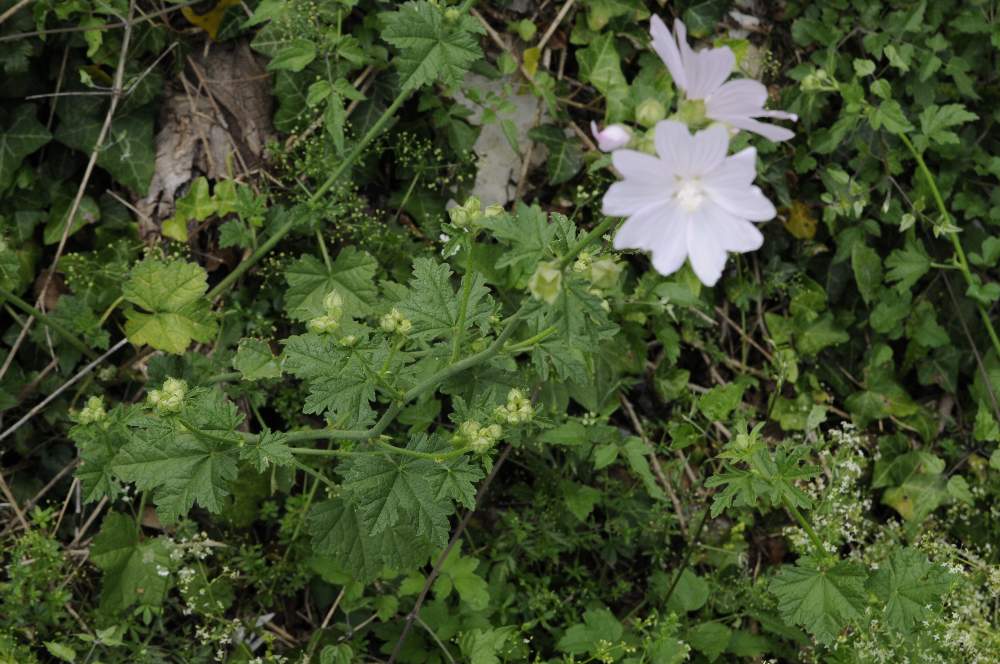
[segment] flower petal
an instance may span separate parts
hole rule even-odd
[[[767,99],[767,90],[765,86],[756,80],[748,79],[739,79],[726,82],[706,100],[706,111],[710,118],[716,115],[738,115],[753,116],[761,111]]]
[[[654,239],[652,249],[652,263],[657,272],[664,276],[668,276],[681,268],[687,256],[687,248],[686,227],[689,222],[688,215],[673,210],[673,216],[668,216],[663,225],[657,229],[657,235]]]
[[[758,134],[772,141],[777,142],[788,140],[795,136],[794,132],[785,128],[764,123],[748,117],[736,116],[721,116],[719,117],[712,117],[713,120],[724,122],[734,127]]]
[[[758,187],[752,186],[748,188],[724,190],[714,189],[710,191],[711,201],[729,213],[741,219],[756,221],[765,221],[775,218],[776,210],[773,204]]]
[[[729,134],[725,127],[716,124],[696,133],[690,146],[690,153],[688,157],[688,170],[684,175],[701,177],[709,174],[720,167],[725,159],[729,143]]]
[[[721,47],[702,50],[685,58],[685,71],[688,84],[686,91],[688,98],[695,99],[705,99],[714,95],[726,81],[733,69],[735,62],[735,56],[729,47]]]
[[[720,278],[726,261],[727,253],[718,234],[722,226],[714,219],[714,215],[710,215],[699,212],[698,216],[689,220],[686,230],[687,250],[694,272],[703,283],[708,286],[714,286]]]
[[[709,204],[704,207],[704,212],[719,240],[722,247],[729,252],[744,253],[759,249],[763,243],[763,236],[757,227],[741,215],[735,214],[717,205]]]
[[[687,89],[687,81],[681,55],[674,37],[660,18],[654,14],[650,22],[650,34],[652,38],[651,46],[667,67],[676,86],[682,90]]]
[[[615,168],[627,179],[633,179],[647,183],[652,187],[661,188],[668,183],[674,170],[663,159],[633,150],[623,149],[615,151],[612,155],[612,162]]]
[[[613,245],[617,250],[628,249],[652,250],[661,227],[666,225],[670,220],[671,205],[664,203],[657,205],[652,205],[642,209],[631,215],[620,228],[614,238]]]
[[[690,156],[693,151],[693,138],[685,124],[671,120],[663,120],[656,124],[654,130],[654,145],[662,161],[676,174],[687,175],[690,171]]]
[[[756,170],[756,148],[748,147],[738,153],[726,158],[722,165],[710,173],[702,177],[703,184],[708,191],[737,189],[749,187],[757,175]]]

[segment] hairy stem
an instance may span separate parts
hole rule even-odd
[[[940,213],[947,223],[952,224],[952,219],[933,175],[919,151],[905,134],[901,133],[897,135],[914,157],[920,171],[928,185]],[[975,282],[968,263],[965,252],[957,233],[949,232],[949,236],[953,245],[955,253],[955,266],[962,274],[968,286],[974,286]],[[1000,358],[1000,340],[984,305],[977,301],[977,307],[984,325],[996,353]]]
[[[800,525],[806,533],[810,540],[818,556],[825,557],[829,555],[825,548],[821,539],[812,526],[797,507],[785,497],[781,500],[786,509]]]

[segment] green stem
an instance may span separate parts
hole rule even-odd
[[[557,326],[550,326],[537,334],[529,338],[506,347],[503,352],[508,353],[517,353],[529,349],[540,342],[558,331]]]
[[[123,295],[115,299],[103,313],[99,319],[99,326],[102,326],[114,310],[116,308],[125,300]]]
[[[148,497],[148,491],[143,491],[140,496],[140,500],[137,512],[136,523],[136,532],[141,533],[143,514]]]
[[[701,519],[690,540],[685,548],[685,552],[680,565],[675,574],[664,598],[661,603],[665,606],[675,590],[681,576],[688,565],[698,540],[708,519],[710,511],[708,507],[703,510]]]
[[[307,205],[314,204],[352,167],[354,163],[371,142],[379,135],[414,90],[403,88],[391,104],[345,158],[339,162],[336,168],[321,186],[313,192],[306,202]],[[234,268],[227,276],[207,293],[208,300],[214,300],[224,292],[249,269],[258,262],[292,230],[298,220],[297,215],[290,215],[289,219],[281,226],[247,258]]]
[[[318,228],[315,233],[316,237],[327,271],[332,271],[332,266],[326,244],[321,231]]]
[[[97,359],[97,354],[81,341],[70,331],[62,325],[10,291],[0,288],[0,296],[27,314],[31,315],[45,325],[49,327],[66,341],[90,359]]]
[[[806,533],[810,540],[818,556],[825,557],[829,555],[825,548],[821,539],[812,526],[797,507],[793,504],[785,497],[782,501],[786,509],[800,525]]]
[[[896,134],[915,158],[919,170],[925,179],[941,215],[950,226],[954,224],[934,177],[920,153],[905,134]],[[962,273],[968,286],[973,287],[976,283],[972,274],[963,248],[956,232],[948,232],[954,248],[956,261],[956,266]],[[990,338],[996,354],[1000,357],[1000,340],[984,305],[977,302],[977,307],[986,330]]]
[[[559,269],[564,269],[575,260],[578,254],[595,239],[600,237],[607,231],[617,222],[617,218],[613,217],[606,217],[601,223],[596,226],[582,238],[576,244],[560,261],[558,265]]]
[[[379,447],[393,453],[414,458],[427,459],[435,461],[442,461],[457,457],[462,455],[469,451],[468,447],[457,448],[446,452],[436,453],[431,453],[416,451],[398,447],[385,442],[381,440],[376,440],[375,444]]]
[[[328,479],[321,473],[301,462],[294,460],[293,462],[296,468],[312,476],[317,480],[325,484],[326,486],[334,491],[338,491],[339,487]]]

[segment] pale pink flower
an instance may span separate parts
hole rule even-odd
[[[706,285],[713,286],[721,276],[728,252],[742,253],[756,250],[762,245],[763,236],[751,221],[768,221],[776,215],[775,206],[752,182],[756,175],[756,150],[751,147],[727,158],[729,133],[718,123],[692,136],[684,124],[667,120],[656,125],[653,139],[658,157],[627,149],[614,152],[612,158],[615,167],[625,179],[610,186],[602,201],[604,215],[628,217],[614,238],[615,249],[640,249],[651,253],[654,269],[666,276],[678,270],[688,258],[696,275]]]
[[[631,135],[629,131],[624,125],[618,124],[609,125],[602,130],[598,130],[598,125],[592,121],[591,124],[591,132],[598,144],[598,148],[604,152],[610,152],[624,146],[629,142]]]
[[[798,116],[788,112],[764,109],[768,91],[760,82],[750,79],[727,81],[735,63],[735,56],[729,47],[703,49],[695,53],[687,43],[685,26],[679,19],[675,21],[673,36],[659,17],[654,15],[651,20],[652,47],[666,65],[677,87],[681,89],[688,100],[702,100],[705,105],[705,116],[709,119],[724,123],[732,127],[757,133],[773,141],[785,141],[795,136],[790,130],[761,122],[755,118],[772,118],[796,121]]]

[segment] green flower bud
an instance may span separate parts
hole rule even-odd
[[[155,408],[158,413],[163,414],[175,413],[181,410],[187,390],[187,383],[181,379],[167,378],[160,390],[150,390],[148,397],[149,403]]]
[[[84,408],[81,409],[77,416],[77,420],[82,424],[89,424],[98,422],[105,419],[107,414],[101,397],[97,396],[93,396],[88,399]]]
[[[504,209],[502,205],[497,204],[493,204],[485,208],[483,212],[483,217],[492,217],[497,216],[503,213]]]
[[[307,323],[307,329],[311,332],[317,334],[327,334],[332,332],[339,327],[339,321],[336,317],[329,315],[325,315],[311,319]]]
[[[323,301],[323,305],[328,315],[339,320],[343,312],[343,298],[338,290],[331,290],[325,297]]]
[[[640,124],[646,127],[652,127],[658,122],[662,120],[666,117],[666,108],[659,100],[652,98],[647,98],[638,105],[635,112],[636,121]]]
[[[358,342],[358,337],[354,335],[347,335],[338,340],[338,345],[344,348],[349,348],[354,346]]]
[[[555,262],[541,262],[537,267],[528,284],[529,291],[534,298],[544,301],[551,305],[556,301],[561,290],[562,273]]]
[[[680,102],[677,115],[677,119],[687,125],[690,129],[695,130],[703,128],[709,123],[706,114],[706,108],[704,100],[696,99],[685,99]]]
[[[605,290],[613,288],[617,284],[618,278],[622,271],[622,266],[612,258],[606,257],[593,262],[590,267],[590,272],[589,277],[591,282],[596,288]]]
[[[448,210],[449,217],[453,225],[459,228],[463,228],[474,225],[482,214],[480,199],[472,195],[463,205],[454,207]]]
[[[592,258],[588,251],[581,251],[572,268],[574,272],[582,273],[588,270],[591,264]]]
[[[459,20],[461,16],[461,11],[455,7],[451,7],[446,9],[444,13],[444,17],[447,22],[455,22]]]

